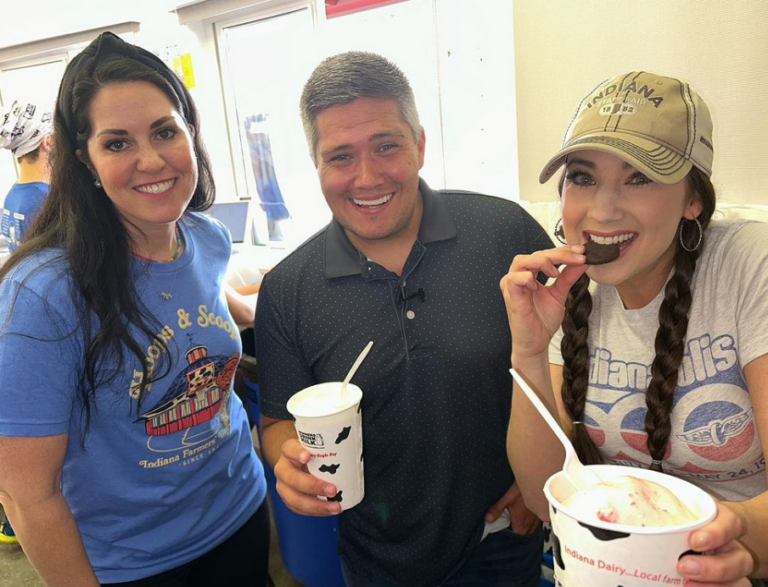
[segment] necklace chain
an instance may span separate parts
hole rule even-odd
[[[175,251],[173,255],[167,262],[172,262],[176,260],[180,256],[182,249],[182,244],[180,232],[177,226],[176,229],[176,238],[177,246]],[[160,296],[165,300],[169,300],[173,298],[172,293],[175,283],[179,268],[177,267],[175,272],[173,278],[169,291],[165,292],[161,291]]]
[[[161,290],[160,295],[164,300],[168,300],[172,299],[172,292],[175,284],[176,276],[178,272],[178,267],[174,273],[174,274],[171,286],[168,292],[164,292],[162,291]]]
[[[156,261],[150,258],[146,257],[134,252],[133,256],[143,261],[150,262],[154,262],[167,263],[175,261],[180,255],[182,251],[182,241],[180,233],[178,226],[175,229],[175,234],[176,246],[175,250],[173,254],[170,258],[164,260],[160,260]]]
[[[180,256],[182,249],[182,242],[180,232],[178,227],[176,227],[175,230],[176,244],[176,248],[171,258],[165,262],[172,262],[176,260]]]
[[[166,260],[157,262],[164,263],[169,263],[178,259],[182,252],[183,248],[182,239],[178,225],[175,230],[176,244],[176,248],[172,257]],[[174,272],[172,281],[168,291],[160,291],[160,297],[165,300],[171,300],[173,296],[172,294],[179,269],[178,266]],[[155,262],[153,260],[134,253],[133,256],[146,262]],[[150,277],[154,282],[154,278],[150,273]]]

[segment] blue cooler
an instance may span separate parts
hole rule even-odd
[[[338,529],[338,516],[314,517],[300,515],[290,510],[277,493],[275,488],[276,480],[272,469],[264,462],[265,473],[272,512],[275,522],[282,559],[285,567],[292,576],[306,587],[345,587],[339,557],[337,551]],[[245,380],[248,394],[247,411],[251,419],[260,427],[259,393],[258,384]]]

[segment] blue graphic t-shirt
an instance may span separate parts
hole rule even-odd
[[[3,204],[2,215],[0,222],[0,233],[9,241],[9,248],[11,252],[15,251],[21,241],[26,230],[42,206],[47,195],[49,187],[45,182],[32,182],[28,183],[15,183],[8,193]]]
[[[765,460],[749,394],[742,370],[750,361],[768,353],[768,330],[765,326],[768,305],[768,224],[739,222],[714,222],[708,231],[705,247],[698,262],[692,285],[693,298],[683,360],[673,401],[671,437],[664,464],[666,470],[694,482],[723,499],[742,501],[766,491]],[[593,308],[589,321],[590,375],[584,422],[590,434],[608,463],[647,467],[651,461],[646,445],[644,422],[646,413],[645,392],[650,381],[659,308],[664,296],[663,290],[647,307],[636,310],[625,310],[615,287],[591,285]],[[550,362],[561,364],[561,330],[550,345]]]
[[[137,292],[160,324],[158,332],[166,347],[146,340],[146,354],[153,381],[140,406],[137,401],[142,375],[138,362],[128,353],[129,363],[106,385],[99,386],[92,408],[89,433],[81,447],[82,409],[76,391],[84,354],[64,261],[57,259],[58,251],[49,251],[16,267],[0,286],[0,360],[0,369],[7,384],[0,387],[0,435],[31,436],[69,434],[67,453],[63,468],[62,491],[78,525],[91,564],[102,584],[131,581],[177,567],[206,553],[234,533],[262,504],[266,491],[262,467],[255,455],[245,410],[231,388],[241,352],[240,333],[231,318],[221,286],[231,248],[225,227],[199,214],[187,214],[180,225],[186,247],[180,258],[170,263],[152,263],[134,259]],[[6,333],[28,333],[36,338],[16,336]],[[9,317],[10,301],[16,301]]]

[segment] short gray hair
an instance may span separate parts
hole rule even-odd
[[[387,99],[396,102],[399,108],[401,117],[411,130],[415,141],[418,142],[422,130],[412,89],[405,75],[394,63],[375,53],[356,51],[351,51],[326,58],[317,66],[304,86],[300,102],[302,122],[313,162],[317,163],[316,152],[318,137],[316,118],[321,111],[334,106],[346,104],[363,97]]]

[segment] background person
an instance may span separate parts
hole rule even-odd
[[[41,207],[48,191],[48,158],[51,144],[52,112],[31,102],[13,101],[10,109],[0,116],[0,147],[11,151],[18,163],[19,177],[5,197],[0,220],[0,235],[6,239],[9,252],[14,252],[22,239],[25,231]],[[0,524],[0,543],[15,545],[18,541],[8,519],[4,516]],[[4,257],[0,254],[0,266],[4,261]]]
[[[432,191],[418,175],[424,160],[425,138],[408,80],[394,64],[373,53],[350,52],[328,58],[317,67],[303,89],[301,107],[306,136],[323,193],[334,217],[329,225],[266,275],[260,291],[256,315],[257,360],[264,418],[263,449],[276,474],[278,492],[292,510],[308,515],[333,515],[341,511],[338,503],[317,498],[336,495],[336,487],[309,475],[304,467],[310,456],[300,445],[285,402],[296,392],[319,382],[341,381],[368,340],[376,343],[353,380],[361,387],[365,460],[365,499],[340,517],[339,547],[347,585],[380,587],[449,585],[530,586],[539,584],[542,541],[539,521],[524,506],[506,458],[504,444],[511,377],[508,372],[509,334],[497,285],[513,256],[551,245],[542,228],[518,205],[501,199],[453,190]]]
[[[241,350],[239,335],[231,317],[222,283],[232,244],[225,228],[196,211],[210,207],[216,193],[200,132],[200,119],[187,89],[157,57],[105,32],[69,63],[62,81],[56,108],[51,192],[24,244],[0,271],[0,370],[10,384],[0,388],[0,497],[27,555],[47,585],[216,586],[266,586],[269,532],[263,469],[255,456],[244,408],[231,389]]]
[[[768,435],[768,334],[763,327],[768,306],[768,225],[744,221],[712,222],[716,194],[710,179],[713,157],[712,121],[707,106],[687,83],[647,72],[630,72],[602,83],[582,101],[561,149],[543,169],[541,182],[565,165],[559,181],[564,235],[568,245],[516,257],[502,283],[512,335],[512,363],[557,413],[583,461],[654,468],[687,479],[721,499],[717,519],[690,535],[691,548],[710,556],[684,556],[677,567],[689,586],[716,583],[746,585],[745,575],[768,576],[768,500],[764,454]],[[563,465],[562,446],[544,426],[523,394],[514,393],[508,445],[510,460],[518,474],[526,503],[541,516],[548,516],[542,488],[546,479]],[[583,245],[588,240],[619,243],[620,257],[609,264],[586,266]],[[546,288],[534,280],[539,271],[555,280]],[[752,552],[754,562],[737,538]]]
[[[15,251],[22,239],[25,231],[41,207],[48,192],[49,171],[48,162],[51,144],[52,112],[38,103],[13,101],[10,109],[0,115],[0,147],[10,151],[18,162],[19,177],[6,196],[3,205],[0,233],[7,239],[10,252]]]

